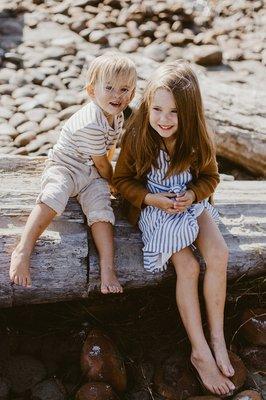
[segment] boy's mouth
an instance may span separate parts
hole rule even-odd
[[[158,124],[158,125],[160,128],[161,129],[167,131],[173,128],[173,125],[169,126],[163,125]]]
[[[110,102],[108,103],[114,107],[120,107],[121,105],[121,103],[119,102]]]

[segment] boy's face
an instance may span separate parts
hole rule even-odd
[[[98,105],[102,108],[103,112],[107,115],[113,116],[118,114],[126,108],[132,99],[134,95],[134,87],[128,85],[128,82],[125,77],[124,79],[118,78],[117,80],[107,81],[100,83],[96,82],[95,86],[88,88],[88,93]]]

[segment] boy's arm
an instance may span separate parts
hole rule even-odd
[[[101,156],[91,156],[92,160],[93,160],[94,164],[102,178],[106,179],[109,183],[111,183],[113,174],[113,168],[109,160],[107,155],[103,155]]]

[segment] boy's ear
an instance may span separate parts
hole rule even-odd
[[[90,97],[94,97],[94,87],[91,85],[87,85],[86,88],[86,90],[88,94]]]

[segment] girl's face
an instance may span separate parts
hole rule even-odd
[[[166,89],[162,88],[158,88],[155,92],[153,98],[151,102],[149,113],[149,121],[152,128],[156,130],[159,135],[164,138],[169,138],[177,131],[178,125],[178,119],[177,110],[174,98],[172,92]]]

